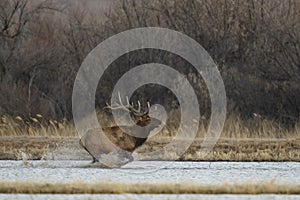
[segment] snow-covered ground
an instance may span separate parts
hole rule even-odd
[[[135,161],[124,166],[118,169],[108,169],[98,168],[97,165],[90,165],[90,161],[58,160],[47,160],[43,161],[0,161],[0,179],[2,182],[11,181],[25,182],[50,183],[70,183],[74,182],[87,183],[99,183],[103,182],[120,183],[179,183],[186,182],[204,185],[217,185],[227,183],[231,184],[248,183],[255,183],[274,182],[280,184],[295,184],[300,185],[300,163],[292,162],[176,162],[154,161]]]
[[[217,185],[227,183],[231,184],[248,183],[255,183],[274,182],[280,184],[287,184],[300,185],[300,163],[288,162],[204,162],[176,162],[154,161],[135,161],[124,166],[118,169],[108,169],[100,168],[96,165],[91,165],[90,161],[84,160],[80,161],[76,160],[57,160],[25,161],[0,161],[0,181],[5,182],[15,181],[19,182],[54,183],[70,183],[77,182],[90,184],[91,183],[153,183],[191,183],[205,185]],[[198,195],[166,195],[144,194],[140,195],[136,194],[104,195],[93,195],[89,194],[71,195],[49,195],[45,194],[41,195],[19,194],[0,194],[0,199],[183,199],[187,200],[192,199],[270,199],[300,199],[300,197],[295,195]]]

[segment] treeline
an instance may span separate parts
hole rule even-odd
[[[149,27],[155,26],[164,27],[183,32],[197,41],[206,49],[217,63],[225,84],[228,101],[228,112],[238,113],[242,118],[257,116],[278,121],[285,124],[292,124],[300,119],[300,3],[296,0],[153,0],[119,0],[114,3],[111,9],[107,8],[105,13],[96,7],[88,8],[79,3],[77,5],[51,1],[9,0],[1,0],[0,5],[0,114],[19,115],[26,117],[37,114],[42,114],[45,118],[60,119],[72,119],[72,89],[77,71],[86,55],[103,40],[117,33],[136,27]],[[210,103],[205,85],[199,75],[192,69],[186,61],[179,57],[166,52],[148,49],[129,53],[113,63],[100,81],[100,86],[96,95],[96,107],[101,108],[109,101],[112,89],[117,80],[127,71],[133,67],[144,63],[155,62],[167,64],[184,73],[195,88],[201,104],[201,110],[204,115],[209,115]],[[167,111],[178,107],[176,99],[166,88],[149,85],[138,90],[133,98],[166,105]]]

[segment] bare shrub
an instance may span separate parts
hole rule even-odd
[[[285,126],[294,127],[300,116],[300,89],[299,85],[300,71],[300,32],[299,15],[300,3],[296,0],[273,1],[257,0],[244,1],[234,0],[152,0],[117,0],[105,14],[96,7],[86,7],[82,4],[67,5],[47,0],[43,1],[17,0],[13,1],[5,0],[0,2],[0,41],[1,45],[0,54],[0,114],[28,117],[41,113],[45,118],[54,119],[72,119],[71,101],[72,89],[76,73],[86,55],[98,44],[110,36],[131,28],[156,26],[169,28],[185,33],[201,44],[210,54],[218,65],[224,80],[229,104],[228,109],[230,113],[238,113],[241,120],[252,119],[254,112],[271,121],[275,121]],[[142,50],[138,52],[132,52],[123,56],[113,63],[100,81],[96,96],[96,107],[101,110],[110,97],[112,88],[121,75],[135,66],[153,61],[170,65],[185,75],[197,91],[204,117],[208,121],[210,112],[210,102],[207,89],[202,79],[190,65],[181,58],[166,52],[155,50]],[[153,104],[160,103],[166,106],[166,110],[170,113],[179,106],[173,94],[166,89],[151,85],[139,89],[134,95],[133,100],[149,101]]]

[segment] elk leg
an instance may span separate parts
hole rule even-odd
[[[92,155],[93,159],[92,164],[98,162],[100,161],[97,159],[93,156]]]
[[[95,156],[91,154],[88,149],[84,146],[82,147],[91,155],[93,159],[92,163],[95,163],[100,161],[94,157]]]

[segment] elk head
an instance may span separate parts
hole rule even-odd
[[[121,98],[119,93],[118,92],[119,99],[119,103],[112,105],[107,104],[107,108],[111,109],[112,110],[116,110],[121,109],[126,111],[129,112],[130,116],[133,120],[135,124],[136,125],[130,126],[123,126],[121,127],[127,131],[124,132],[126,132],[137,138],[139,138],[144,142],[148,137],[151,131],[156,128],[160,126],[162,122],[159,120],[149,116],[150,107],[150,103],[148,101],[145,111],[142,112],[141,105],[140,101],[137,102],[137,110],[135,107],[133,103],[129,103],[129,99],[126,96],[127,104],[128,105],[124,105]]]
[[[120,110],[118,109],[124,110],[130,113],[130,116],[133,120],[135,124],[141,127],[144,127],[150,124],[152,120],[157,121],[155,120],[160,121],[149,116],[150,103],[148,102],[147,101],[147,106],[144,112],[141,111],[141,104],[139,100],[137,103],[138,107],[136,110],[133,103],[130,104],[129,101],[128,97],[126,97],[127,102],[127,106],[123,104],[119,93],[119,103],[112,105],[107,104],[106,108],[113,110]]]

